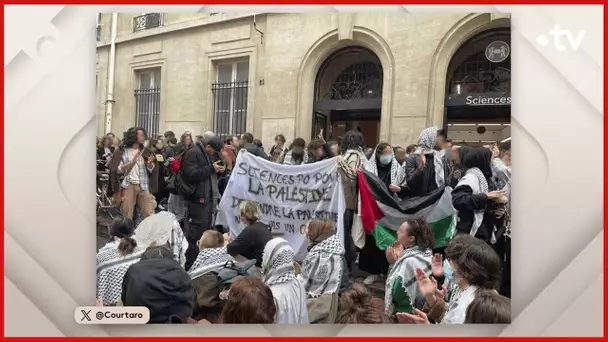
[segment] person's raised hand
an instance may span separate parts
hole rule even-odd
[[[438,278],[443,277],[444,273],[443,266],[443,262],[442,255],[437,253],[433,255],[432,260],[432,273],[434,277]]]
[[[393,184],[390,184],[389,186],[389,190],[392,192],[399,192],[401,191],[401,187],[398,186]]]
[[[421,294],[425,299],[429,305],[434,305],[437,300],[435,295],[437,288],[436,281],[433,279],[428,277],[424,271],[420,268],[416,268],[416,278]]]
[[[319,133],[318,138],[324,145],[325,143],[324,134],[323,136],[324,131],[322,128]]]
[[[402,313],[396,313],[396,316],[399,322],[399,323],[412,324],[429,324],[429,322],[428,318],[426,314],[420,310],[416,309],[414,309],[414,314]]]

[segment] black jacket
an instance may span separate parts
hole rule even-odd
[[[482,222],[475,236],[480,239],[489,242],[495,225],[499,223],[490,209],[492,204],[485,193],[478,194],[474,194],[471,188],[466,185],[462,185],[455,188],[452,192],[452,202],[454,207],[458,212],[458,219],[456,229],[458,233],[462,233],[469,234],[474,222],[474,211],[483,209],[485,210]]]
[[[407,186],[411,192],[410,196],[424,196],[437,189],[438,188],[435,176],[435,155],[426,155],[426,165],[424,168],[420,168],[420,155],[411,155],[406,158],[405,170]],[[447,157],[443,159],[444,173],[444,179],[449,186],[450,166],[450,162]]]
[[[215,173],[215,171],[210,158],[204,150],[203,145],[197,142],[194,146],[185,152],[182,163],[182,173],[185,182],[196,189],[193,195],[185,199],[192,201],[197,201],[202,199],[206,202],[212,200],[212,194],[211,175]]]
[[[254,144],[250,143],[246,143],[244,147],[246,150],[248,152],[254,155],[264,159],[269,159],[267,155],[262,148],[261,148]]]

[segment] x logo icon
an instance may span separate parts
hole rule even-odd
[[[81,321],[84,321],[85,319],[90,322],[91,320],[90,316],[89,315],[91,311],[92,310],[87,311],[83,310],[81,310],[82,315],[83,313],[83,318],[82,316]]]

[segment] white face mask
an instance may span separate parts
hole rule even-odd
[[[391,162],[393,158],[392,154],[384,154],[380,156],[379,160],[382,165],[387,165]]]

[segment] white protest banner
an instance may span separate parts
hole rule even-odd
[[[220,203],[216,223],[229,227],[234,238],[246,227],[240,222],[238,208],[240,201],[247,200],[257,202],[260,208],[260,221],[268,225],[274,235],[283,235],[293,249],[298,261],[302,261],[307,253],[307,239],[302,230],[308,221],[317,218],[334,220],[337,224],[338,237],[342,238],[343,222],[343,213],[345,209],[344,195],[338,168],[339,161],[337,157],[314,163],[296,166],[276,164],[255,156],[242,150],[238,156],[229,181]]]

